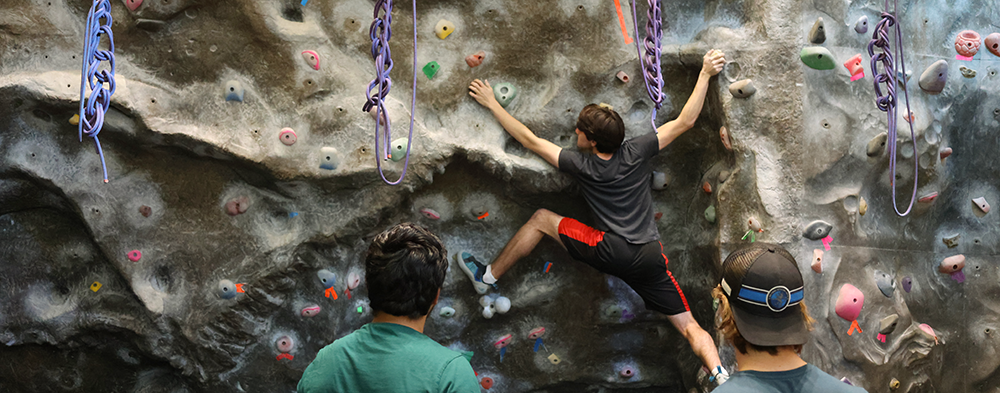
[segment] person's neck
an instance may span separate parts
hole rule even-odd
[[[744,354],[736,349],[735,353],[739,371],[753,371],[772,372],[787,371],[799,368],[807,364],[792,347],[778,347],[778,355],[772,355],[767,352],[760,352],[756,351],[751,348],[747,348],[748,353]]]
[[[420,333],[423,333],[427,317],[426,315],[416,319],[412,319],[405,316],[396,316],[382,312],[376,312],[372,321],[374,323],[391,323],[408,327],[413,329]]]
[[[613,153],[603,153],[598,151],[596,147],[592,147],[591,153],[596,156],[606,161],[610,160],[613,157]]]

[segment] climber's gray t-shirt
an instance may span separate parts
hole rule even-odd
[[[659,152],[658,140],[654,132],[625,141],[608,161],[591,154],[584,154],[571,149],[562,149],[559,156],[559,170],[574,175],[580,182],[585,199],[600,222],[597,229],[614,233],[634,244],[643,244],[658,240],[659,236],[655,225],[650,187],[652,169],[647,161]]]
[[[846,393],[866,393],[865,389],[849,385],[829,375],[812,365],[806,365],[792,370],[776,372],[742,371],[734,373],[729,380],[718,387],[712,393]]]

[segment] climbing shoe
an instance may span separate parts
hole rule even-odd
[[[477,293],[484,294],[488,291],[488,285],[483,282],[482,278],[486,270],[486,265],[480,262],[470,253],[464,251],[455,254],[456,261],[461,268],[470,279]]]

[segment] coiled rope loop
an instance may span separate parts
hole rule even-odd
[[[82,63],[78,130],[80,142],[85,134],[94,139],[98,153],[100,157],[104,175],[104,182],[108,183],[107,169],[102,149],[98,137],[104,123],[104,117],[110,106],[112,96],[116,90],[115,77],[114,39],[111,26],[113,22],[110,10],[110,0],[95,0],[88,14]],[[108,39],[108,50],[98,50],[102,35],[106,35]],[[110,68],[97,71],[101,64],[106,61],[110,63]],[[90,92],[89,98],[86,94],[89,85]]]
[[[382,179],[389,185],[396,185],[401,183],[406,174],[412,143],[415,108],[417,74],[416,69],[417,61],[416,52],[417,48],[416,41],[417,36],[416,23],[416,0],[413,0],[413,24],[414,28],[413,39],[414,44],[413,69],[413,83],[410,115],[410,126],[405,160],[402,172],[398,180],[390,182],[385,176],[380,163],[390,155],[391,147],[391,127],[384,103],[392,85],[390,75],[393,65],[389,43],[391,36],[391,22],[392,0],[376,0],[370,32],[370,37],[372,41],[371,52],[375,65],[376,77],[369,83],[366,93],[367,100],[363,107],[364,111],[368,112],[374,109],[376,122],[375,129],[375,152],[377,168]],[[381,149],[379,144],[380,134],[380,126],[385,127],[381,134],[382,144]]]
[[[885,9],[868,45],[868,52],[871,57],[871,70],[874,77],[874,85],[876,96],[876,105],[878,109],[887,113],[888,122],[887,138],[889,154],[889,166],[890,180],[893,208],[898,216],[906,216],[911,210],[916,199],[919,166],[915,134],[913,127],[913,119],[908,100],[908,93],[904,82],[903,91],[907,110],[904,115],[909,126],[913,145],[914,172],[912,196],[908,206],[904,212],[900,212],[897,205],[896,194],[897,128],[897,110],[898,98],[896,92],[896,74],[895,58],[900,60],[900,75],[905,75],[905,63],[903,50],[901,29],[896,19],[895,13],[898,8],[898,2],[894,3],[893,13],[889,12],[888,0],[885,0]],[[895,41],[890,41],[889,36],[889,29],[895,25]],[[891,52],[890,43],[896,44],[895,56]],[[882,64],[882,73],[878,71],[878,63]],[[883,94],[881,85],[885,84],[886,94]],[[875,47],[880,49],[881,53],[875,54]]]
[[[646,36],[642,41],[645,51],[640,50],[640,41],[638,37],[638,28],[636,0],[633,0],[632,5],[635,39],[637,53],[642,63],[642,73],[647,92],[654,104],[654,108],[651,113],[650,122],[655,132],[656,128],[655,120],[657,111],[661,108],[664,97],[663,88],[663,79],[660,60],[661,54],[662,27],[661,22],[661,0],[648,0],[648,7],[646,29]]]

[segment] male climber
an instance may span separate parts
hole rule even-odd
[[[693,92],[677,118],[660,126],[656,131],[623,142],[625,134],[624,125],[619,115],[611,109],[591,104],[581,110],[576,124],[577,146],[583,153],[569,149],[563,149],[551,142],[540,138],[506,111],[498,102],[488,81],[474,80],[469,87],[471,96],[490,111],[508,133],[524,146],[564,172],[571,174],[580,182],[585,199],[597,218],[599,230],[540,208],[515,235],[490,265],[483,264],[467,251],[456,255],[460,266],[472,280],[477,292],[485,293],[487,284],[492,285],[521,258],[527,256],[545,235],[554,239],[567,250],[572,257],[588,264],[600,271],[620,278],[642,297],[647,308],[666,314],[673,325],[689,342],[694,352],[711,371],[714,380],[721,385],[729,376],[722,367],[712,338],[694,319],[683,294],[667,267],[655,222],[650,189],[651,169],[649,160],[683,133],[692,128],[702,109],[710,78],[722,71],[725,61],[723,52],[713,49],[704,56],[703,65]]]

